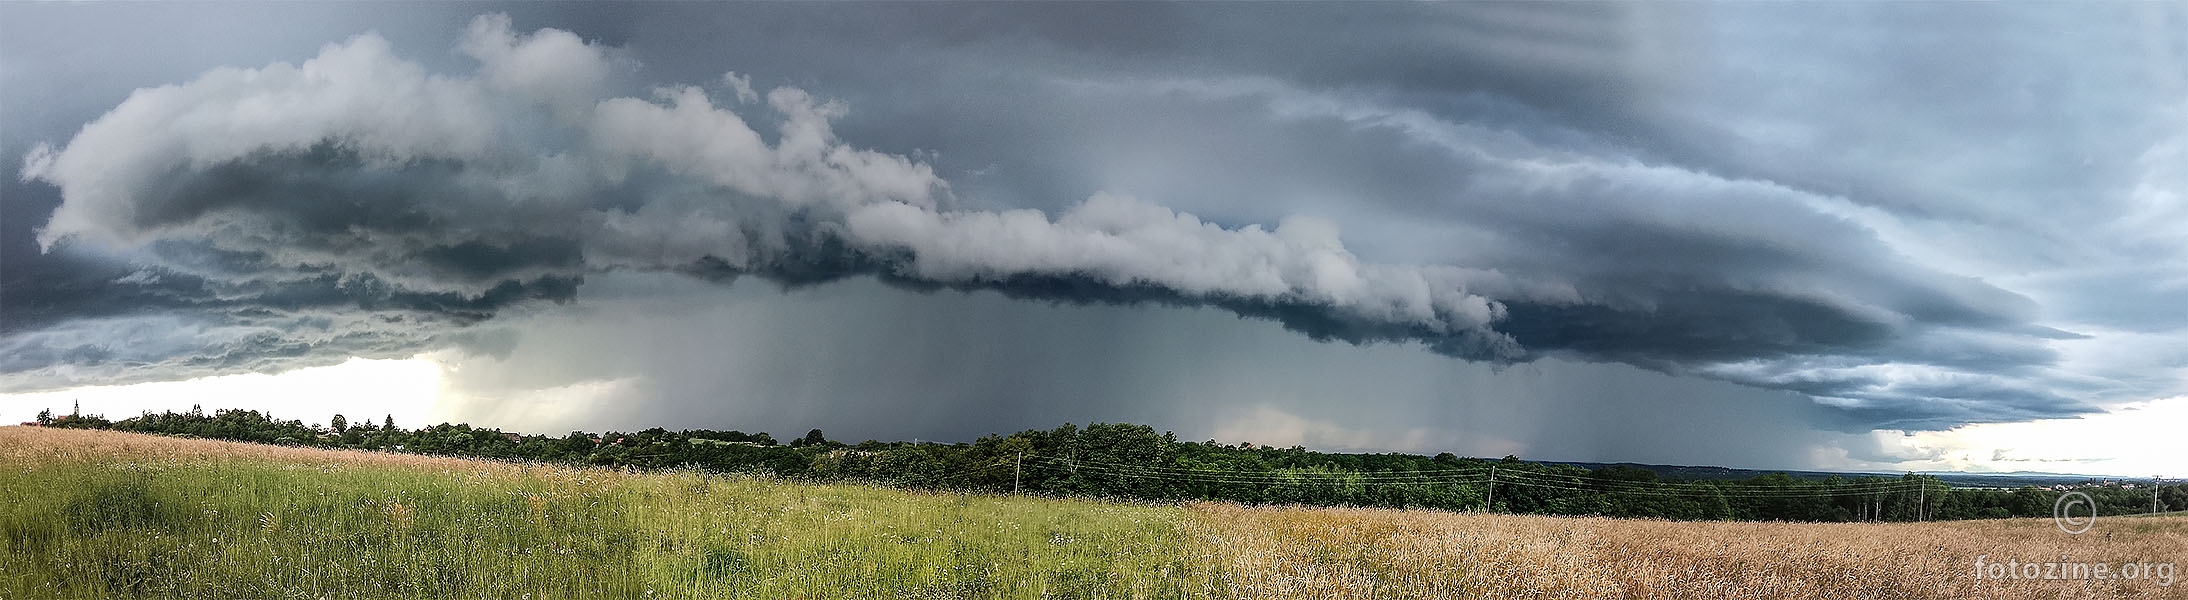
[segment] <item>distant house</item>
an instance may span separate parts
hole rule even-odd
[[[689,438],[689,443],[695,445],[728,445],[741,446],[760,447],[763,445],[754,442],[744,441],[727,441],[703,438]]]
[[[518,433],[504,432],[500,434],[504,439],[512,443],[517,443],[521,444],[522,440],[522,435]]]

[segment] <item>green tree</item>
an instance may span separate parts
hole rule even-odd
[[[333,431],[338,435],[346,432],[348,428],[348,424],[345,416],[340,414],[335,414],[331,419],[329,424]]]

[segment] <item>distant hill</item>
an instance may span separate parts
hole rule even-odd
[[[1771,473],[1783,473],[1796,479],[1823,480],[1835,476],[1843,478],[1874,477],[1893,477],[1903,474],[1891,472],[1774,470],[1743,469],[1709,466],[1660,465],[1637,463],[1606,463],[1559,461],[1537,461],[1542,464],[1575,466],[1592,470],[1613,466],[1641,469],[1656,473],[1658,477],[1671,480],[1744,480]],[[2109,481],[2135,481],[2131,478],[2023,471],[1996,473],[1978,473],[1947,471],[1921,471],[1915,473],[1936,478],[1955,487],[1984,488],[2015,488],[2025,486],[2043,487]]]

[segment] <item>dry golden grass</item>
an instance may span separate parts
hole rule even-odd
[[[2049,519],[1873,524],[1682,522],[1365,509],[1243,507],[1231,504],[1192,504],[1188,529],[1230,575],[1233,598],[1767,598],[1771,599],[2034,598],[2188,598],[2188,582],[2161,587],[2158,581],[2028,581],[1978,579],[1973,568],[1978,554],[1990,560],[2109,562],[2179,562],[2188,556],[2188,517],[2106,518],[2080,537],[2060,533]]]
[[[0,426],[0,463],[25,465],[84,461],[111,464],[143,463],[202,464],[245,459],[336,468],[347,466],[384,468],[388,467],[419,471],[464,471],[502,476],[551,473],[573,473],[579,469],[557,466],[370,451],[325,449],[158,436],[108,431],[16,426]],[[591,469],[584,471],[592,477],[614,476],[614,471]]]

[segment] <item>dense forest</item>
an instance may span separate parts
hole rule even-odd
[[[1701,520],[1894,521],[2050,516],[2063,490],[2026,487],[2011,490],[1954,488],[1925,475],[1798,479],[1780,473],[1740,480],[1666,480],[1649,470],[1620,466],[1589,468],[1528,462],[1511,456],[1496,460],[1440,455],[1322,453],[1305,449],[1177,440],[1148,426],[1127,424],[1066,425],[955,444],[867,441],[852,445],[830,440],[818,429],[783,444],[767,434],[697,429],[591,433],[576,430],[563,436],[523,435],[448,423],[412,430],[398,428],[392,418],[354,423],[337,414],[324,427],[243,410],[219,410],[210,415],[196,409],[110,421],[98,416],[39,414],[42,426],[92,428],[252,442],[650,469],[682,468],[825,481],[858,481],[910,488],[1080,496],[1157,501],[1200,500],[1317,505],[1339,505]],[[2105,516],[2188,509],[2188,488],[2170,484],[2154,494],[2147,485],[2111,483],[2079,486]]]

